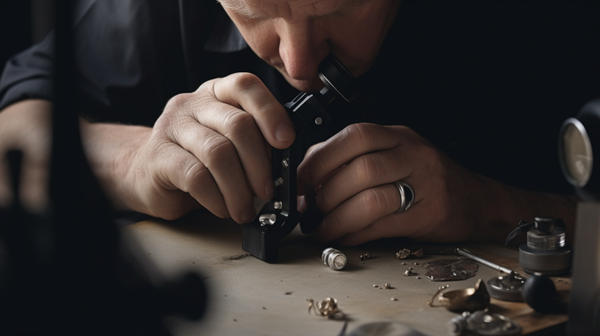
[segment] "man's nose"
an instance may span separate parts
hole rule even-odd
[[[328,53],[329,49],[326,38],[309,22],[305,23],[285,23],[281,28],[279,34],[280,40],[279,49],[279,53],[288,74],[291,78],[298,80],[309,80],[313,79],[317,76],[318,66]]]

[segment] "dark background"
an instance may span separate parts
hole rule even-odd
[[[547,40],[553,37],[562,38],[573,38],[573,46],[586,40],[590,49],[596,49],[588,55],[575,55],[564,45],[546,51],[550,53],[558,53],[551,58],[562,59],[563,63],[554,65],[558,68],[573,62],[584,61],[589,62],[591,57],[598,55],[600,20],[597,15],[600,11],[600,0],[579,1],[575,0],[499,1],[473,0],[469,1],[436,0],[404,0],[402,19],[408,21],[407,26],[415,25],[411,33],[416,41],[425,36],[436,35],[435,39],[428,42],[432,54],[423,63],[436,57],[436,49],[449,46],[458,38],[470,42],[473,52],[472,57],[476,58],[481,51],[477,51],[477,40],[498,37],[505,45],[498,45],[498,64],[507,67],[519,66],[513,61],[517,54],[502,49],[513,44],[519,46],[530,44],[530,48],[550,42],[530,39],[534,36],[545,36]],[[41,39],[53,25],[51,14],[54,0],[1,0],[0,5],[0,64],[4,64],[9,57]],[[580,31],[581,26],[591,27],[596,31]],[[468,79],[454,78],[466,85],[470,84]],[[508,55],[512,56],[507,59],[501,58]],[[545,78],[539,78],[542,85]]]
[[[449,0],[404,0],[401,5],[396,50],[390,53],[398,64],[395,78],[389,78],[389,88],[380,92],[381,100],[398,99],[397,110],[404,115],[400,123],[414,127],[423,136],[468,168],[504,182],[510,182],[515,175],[525,180],[519,186],[529,189],[569,193],[573,191],[560,172],[556,151],[557,137],[562,121],[576,114],[585,103],[600,96],[600,1],[552,0],[521,1]],[[4,64],[9,57],[41,39],[53,25],[47,14],[52,13],[52,0],[0,0],[0,64]],[[443,111],[442,116],[432,120],[427,119],[432,111]],[[461,126],[448,129],[447,124],[456,124],[456,115],[461,115]],[[523,150],[520,145],[525,137],[533,145]],[[502,152],[508,150],[515,153],[508,162]],[[523,125],[518,132],[512,131],[516,124]],[[477,141],[484,138],[498,139],[491,142]]]
[[[39,42],[53,26],[53,19],[52,15],[53,11],[54,0],[0,0],[0,62],[2,69],[7,59],[30,46],[34,42]]]
[[[600,97],[600,1],[481,1],[403,0],[397,21],[396,43],[381,51],[379,59],[387,59],[385,68],[377,69],[377,63],[369,72],[391,73],[387,87],[377,87],[378,101],[395,100],[395,107],[391,110],[382,103],[379,111],[386,108],[390,111],[375,122],[408,125],[468,169],[499,181],[525,189],[569,194],[574,191],[562,175],[558,159],[557,147],[559,130],[564,120],[575,116],[586,102]]]

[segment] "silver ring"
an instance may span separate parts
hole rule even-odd
[[[397,181],[393,183],[397,188],[399,192],[401,201],[400,206],[396,212],[397,213],[403,212],[407,210],[411,207],[413,203],[415,198],[415,194],[413,189],[407,184],[401,181]]]

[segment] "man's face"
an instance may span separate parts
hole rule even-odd
[[[323,86],[317,75],[318,66],[330,51],[357,77],[365,73],[373,64],[385,36],[392,24],[401,0],[220,0],[221,4],[234,22],[249,45],[258,56],[283,74],[287,81],[296,88],[302,91],[314,92]]]

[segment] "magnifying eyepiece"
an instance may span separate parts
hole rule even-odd
[[[333,90],[341,97],[348,102],[353,101],[358,96],[358,92],[356,83],[356,79],[341,63],[333,54],[329,54],[322,62],[319,67],[318,75],[321,80],[329,90]]]

